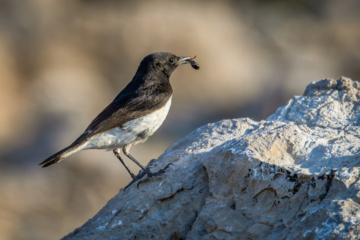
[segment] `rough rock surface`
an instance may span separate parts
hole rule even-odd
[[[170,147],[160,158],[150,163],[150,171],[156,171],[171,163],[172,164],[161,177],[155,177],[136,188],[136,183],[125,191],[121,190],[99,213],[82,226],[63,239],[358,239],[360,235],[360,167],[360,104],[360,84],[345,77],[339,80],[326,79],[309,84],[302,96],[296,96],[265,121],[257,122],[247,119],[224,120],[201,127]]]

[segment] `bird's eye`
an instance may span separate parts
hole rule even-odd
[[[171,63],[173,63],[174,59],[172,58],[170,58],[169,61]]]

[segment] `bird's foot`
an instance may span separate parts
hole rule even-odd
[[[127,188],[128,188],[134,183],[142,178],[146,173],[146,172],[142,170],[138,173],[138,175],[131,174],[133,175],[131,175],[132,179],[132,180],[124,189],[125,192]]]
[[[169,166],[174,165],[171,163],[165,166],[165,167],[154,173],[152,173],[149,171],[147,172],[147,176],[143,179],[137,183],[137,187],[139,187],[139,185],[143,183],[148,181],[151,177],[156,177],[162,175]]]
[[[165,166],[165,167],[154,173],[153,173],[147,168],[144,169],[146,170],[141,170],[138,175],[134,176],[132,176],[133,180],[124,188],[124,191],[131,186],[131,185],[139,180],[144,177],[145,174],[147,176],[136,184],[138,189],[139,185],[143,183],[148,181],[151,177],[155,177],[159,176],[164,173],[165,173],[165,171],[172,163],[169,164]]]

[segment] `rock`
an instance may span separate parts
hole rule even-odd
[[[308,85],[303,96],[296,96],[265,121],[257,122],[247,119],[225,120],[198,128],[186,137],[173,145],[158,159],[149,163],[150,169],[154,172],[172,163],[163,175],[153,178],[137,187],[134,183],[126,191],[122,190],[112,199],[91,219],[81,227],[68,235],[64,239],[216,239],[358,239],[360,235],[360,167],[360,122],[359,83],[343,77],[339,80],[325,79]]]

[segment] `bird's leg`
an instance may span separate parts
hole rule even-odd
[[[137,187],[139,187],[139,185],[149,180],[149,178],[153,177],[154,176],[158,176],[164,173],[165,171],[172,163],[169,164],[162,169],[154,173],[150,172],[150,170],[149,169],[142,166],[135,158],[130,155],[130,149],[131,145],[128,145],[123,148],[122,149],[125,156],[126,156],[139,166],[139,167],[144,171],[137,176],[136,175],[136,180],[135,179],[126,186],[125,189],[126,189],[131,185],[137,180],[143,177],[145,172],[147,175],[144,179],[138,182]]]
[[[137,180],[136,176],[133,174],[127,166],[122,159],[120,155],[120,150],[121,149],[117,148],[113,150],[114,155],[117,157],[126,169],[132,178],[133,180]]]
[[[130,155],[130,149],[131,145],[128,145],[123,148],[122,149],[125,156],[126,156],[139,166],[146,174],[151,175],[151,172],[146,168],[139,163],[134,157]]]

